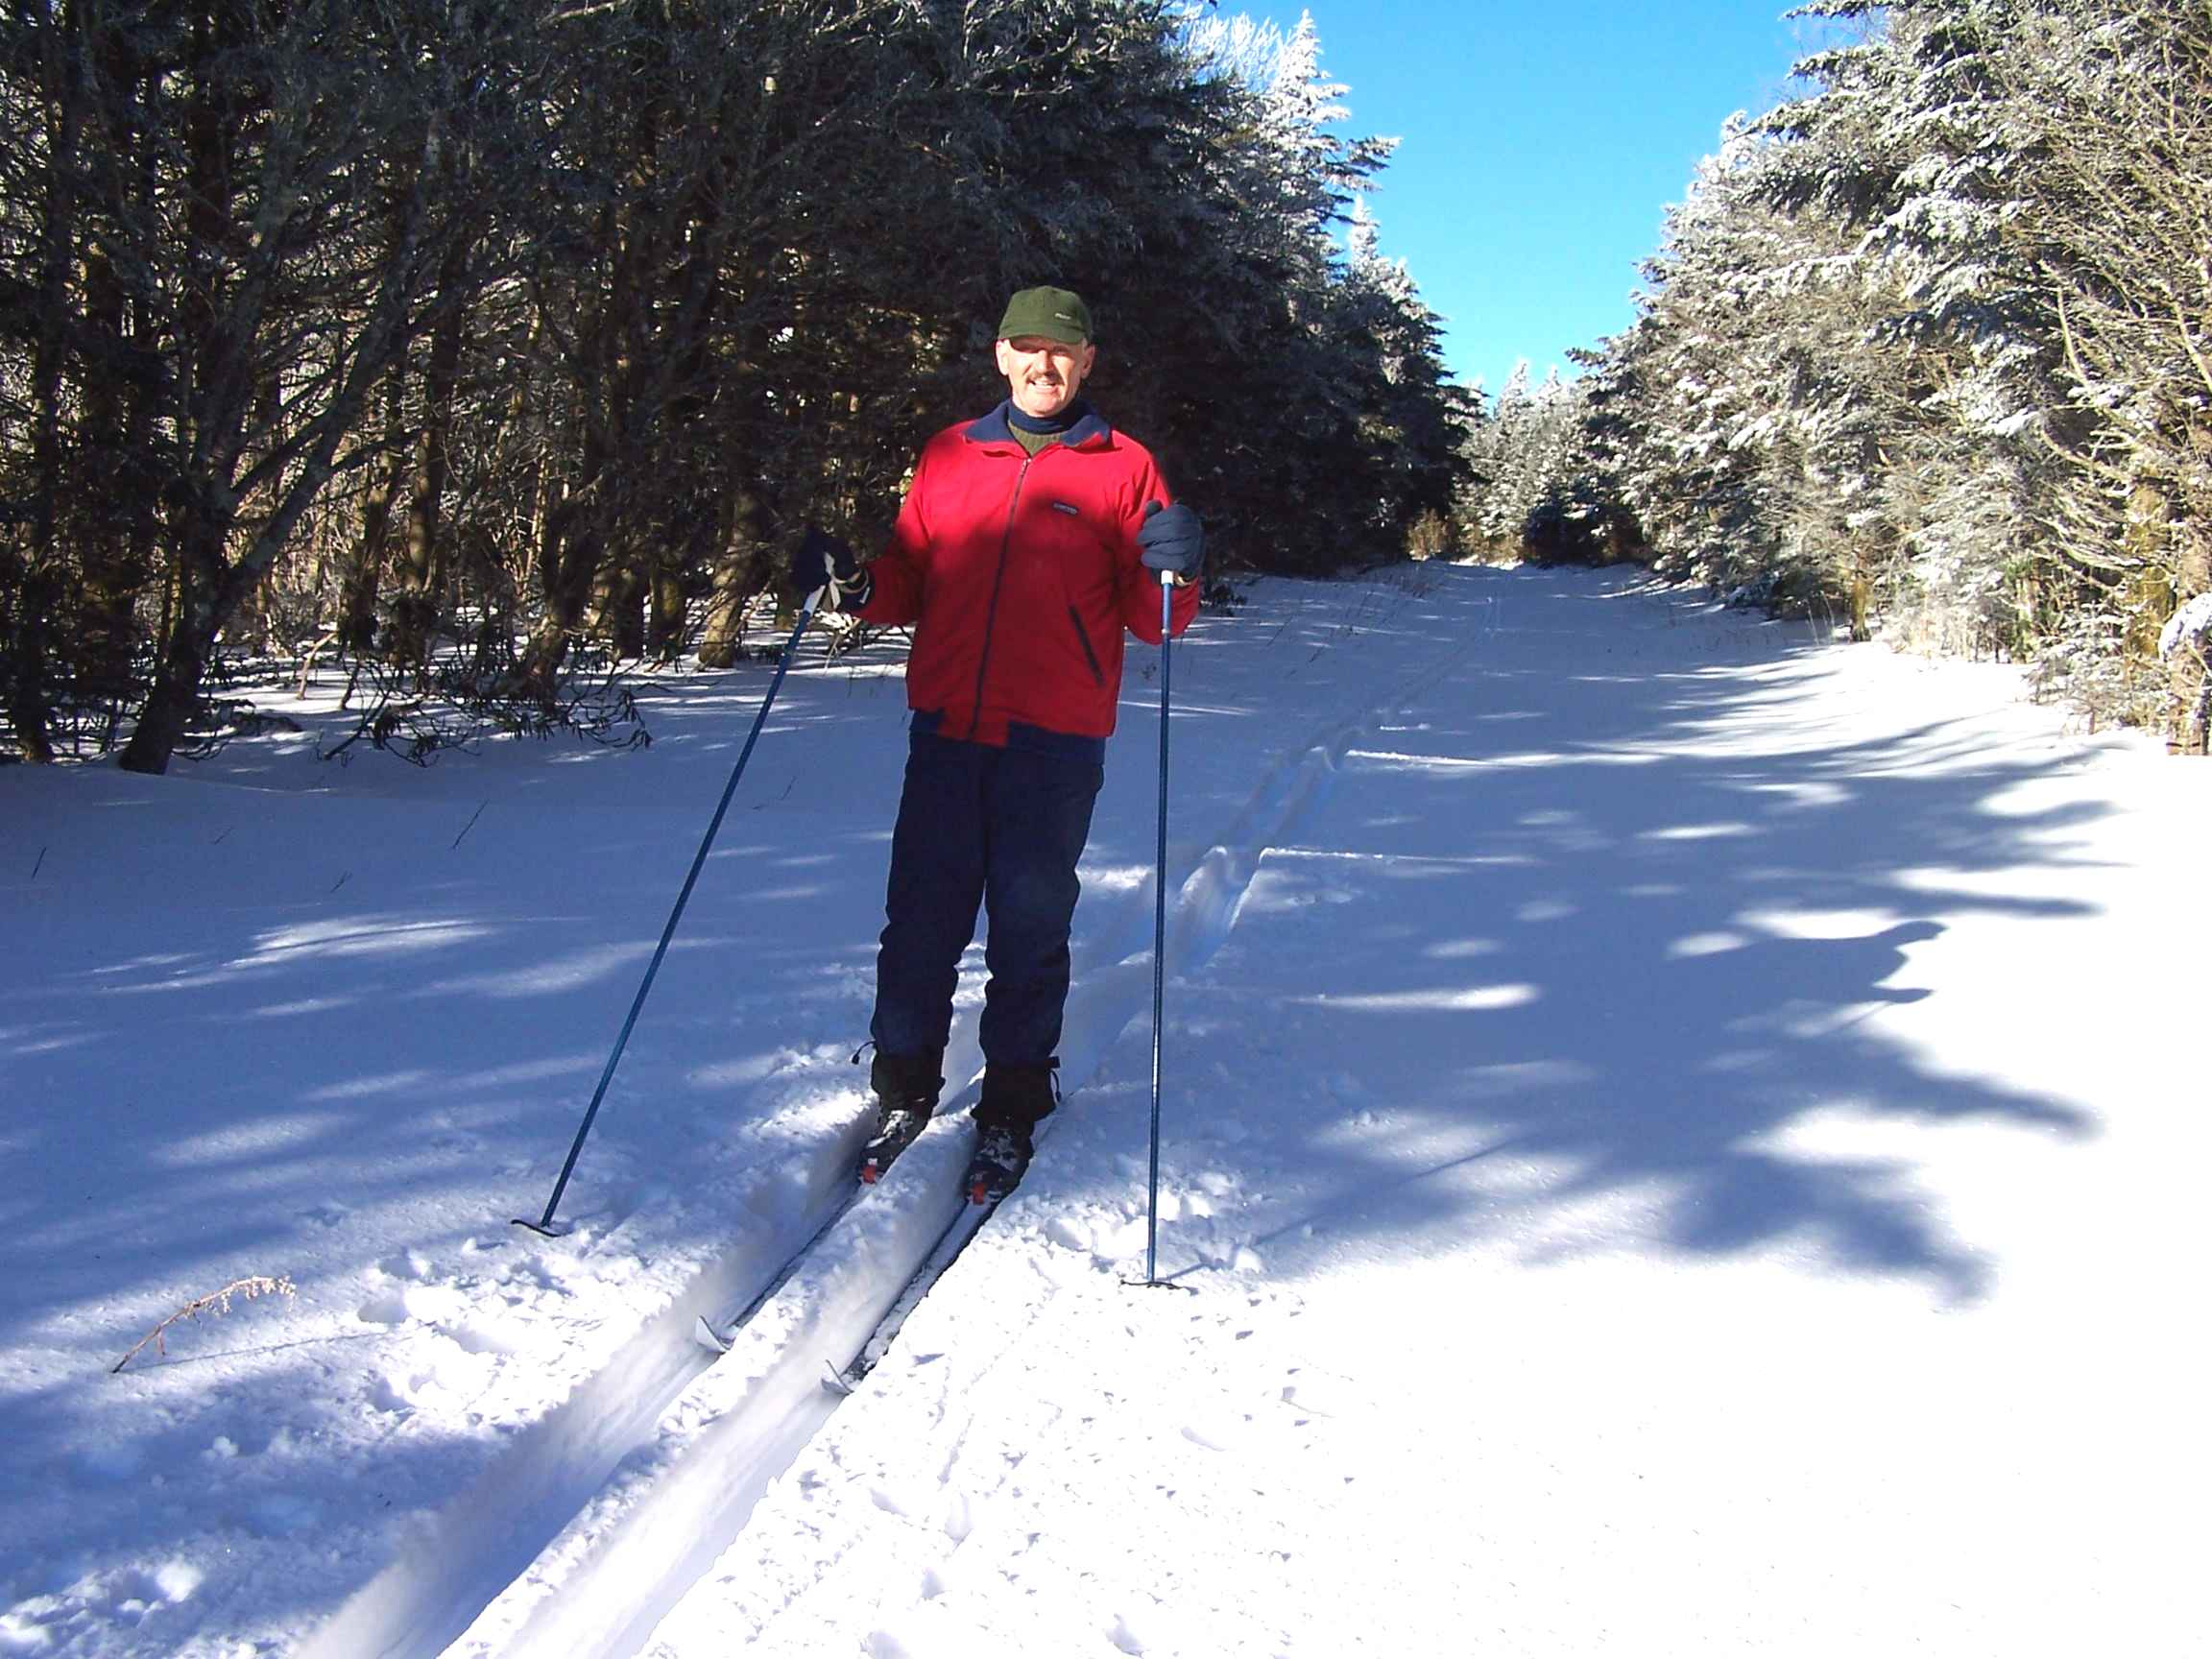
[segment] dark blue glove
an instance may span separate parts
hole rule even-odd
[[[1193,580],[1203,558],[1203,529],[1198,516],[1187,505],[1165,506],[1157,501],[1149,502],[1137,537],[1142,564],[1149,569],[1169,574],[1180,584]]]
[[[849,542],[809,523],[800,548],[792,556],[790,568],[793,585],[802,594],[823,592],[822,609],[835,611],[845,602],[864,603],[873,585]]]

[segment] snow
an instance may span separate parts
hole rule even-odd
[[[649,750],[497,742],[421,771],[375,756],[319,765],[336,683],[275,706],[302,724],[150,781],[108,769],[0,771],[0,1653],[137,1655],[960,1655],[2198,1652],[2195,1527],[2168,1516],[2207,1476],[2191,1314],[2206,1132],[2190,1047],[2201,977],[2157,942],[2205,936],[2204,768],[2024,702],[2015,671],[1848,648],[1624,571],[1497,571],[1429,565],[1334,584],[1267,581],[1178,644],[1159,1279],[1144,1277],[1157,653],[1135,650],[1086,874],[1063,1070],[1070,1092],[1025,1183],[919,1305],[849,1399],[821,1384],[854,1357],[950,1217],[968,1131],[950,1113],[777,1285],[777,1269],[843,1202],[863,1119],[861,1041],[903,733],[897,661],[802,656],[772,716],[565,1203],[568,1238],[529,1234],[655,939],[769,679],[764,665],[648,684]],[[298,1289],[176,1324],[117,1375],[108,1367],[166,1315],[238,1280],[285,1275]],[[686,1334],[761,1301],[719,1360]],[[973,972],[951,1058],[956,1082],[974,1072]]]
[[[2196,595],[2182,604],[2161,628],[2159,646],[2161,657],[2171,659],[2186,647],[2194,646],[2201,650],[2208,639],[2212,639],[2212,593]]]

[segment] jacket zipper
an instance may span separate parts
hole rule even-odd
[[[1095,685],[1103,686],[1105,683],[1102,669],[1083,624],[1082,617],[1071,600],[1066,607]]]
[[[985,630],[978,664],[968,739],[974,741],[979,729],[985,681],[995,632],[996,613],[1002,587],[1020,498],[1029,470],[1037,457],[1025,454],[1012,491],[989,603],[987,609]]]

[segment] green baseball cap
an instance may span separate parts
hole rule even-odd
[[[1039,337],[1072,345],[1088,345],[1092,338],[1092,318],[1081,297],[1066,289],[1041,285],[1017,292],[1010,300],[997,332],[998,340]]]

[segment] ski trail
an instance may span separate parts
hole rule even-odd
[[[500,1590],[447,1652],[455,1656],[634,1654],[662,1617],[737,1535],[760,1497],[834,1412],[840,1400],[823,1385],[829,1370],[857,1352],[958,1207],[971,1136],[964,1117],[941,1116],[734,1336],[729,1353],[712,1362],[661,1416],[651,1434],[523,1571]]]
[[[759,1499],[843,1403],[823,1382],[862,1349],[965,1199],[960,1188],[973,1134],[964,1110],[973,1082],[733,1335],[728,1354],[707,1356],[688,1334],[700,1307],[742,1306],[784,1262],[757,1247],[733,1252],[557,1411],[517,1441],[479,1482],[417,1531],[396,1560],[301,1649],[301,1659],[524,1656],[556,1652],[577,1659],[620,1659],[639,1652],[658,1624],[739,1537]],[[1200,966],[1226,942],[1260,862],[1325,799],[1341,761],[1376,727],[1455,671],[1490,630],[1480,626],[1384,694],[1330,722],[1274,761],[1225,832],[1184,869],[1169,906],[1168,974]],[[1150,882],[1124,899],[1124,925],[1110,929],[1070,996],[1060,1052],[1071,1092],[1094,1076],[1123,1031],[1150,1006]],[[981,1070],[971,1018],[963,1020],[946,1060],[950,1077]],[[858,1146],[839,1146],[809,1213],[820,1223]]]
[[[739,1537],[759,1499],[833,1415],[844,1398],[823,1384],[865,1347],[965,1199],[961,1186],[972,1142],[972,1088],[947,1106],[885,1176],[733,1336],[731,1348],[675,1399],[619,1466],[445,1650],[454,1659],[517,1659],[555,1651],[573,1659],[613,1659],[638,1653],[660,1622]],[[1070,994],[1062,1046],[1065,1070],[1075,1078],[1093,1074],[1123,1029],[1149,1005],[1148,953],[1096,974]]]
[[[1167,960],[1170,975],[1201,968],[1227,940],[1248,889],[1265,854],[1286,843],[1333,790],[1342,761],[1385,721],[1411,709],[1426,694],[1455,672],[1490,630],[1486,627],[1466,637],[1457,647],[1401,680],[1384,697],[1334,721],[1301,750],[1277,761],[1225,833],[1197,858],[1171,900]]]
[[[795,1219],[753,1232],[707,1268],[562,1404],[502,1449],[476,1481],[439,1511],[413,1524],[398,1545],[394,1559],[300,1649],[298,1659],[361,1659],[435,1654],[443,1651],[499,1587],[523,1569],[637,1447],[650,1438],[660,1418],[709,1361],[689,1335],[699,1301],[719,1305],[754,1295],[846,1193],[844,1178],[858,1151],[861,1123],[857,1118],[849,1132],[825,1143],[807,1167],[808,1183]],[[739,1214],[769,1212],[787,1199],[781,1186],[765,1184],[733,1205]]]

